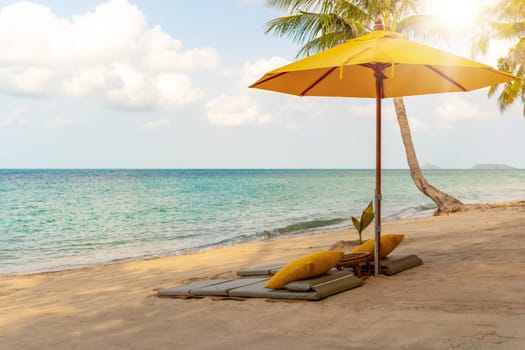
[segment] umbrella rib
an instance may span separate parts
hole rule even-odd
[[[256,87],[256,86],[274,79],[280,76],[289,73],[287,72],[283,72],[276,74],[265,79],[258,81],[248,87],[252,88]]]
[[[321,81],[327,76],[333,72],[334,70],[338,68],[339,67],[332,67],[325,73],[309,86],[298,95],[303,96],[307,93]]]
[[[456,86],[463,91],[467,91],[467,89],[463,86],[448,76],[443,73],[433,66],[429,65],[424,65],[428,68],[443,78],[451,83]]]

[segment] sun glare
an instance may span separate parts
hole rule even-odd
[[[450,28],[460,28],[466,26],[474,20],[482,4],[487,1],[473,0],[427,0],[425,3],[428,14],[436,15],[443,26]]]

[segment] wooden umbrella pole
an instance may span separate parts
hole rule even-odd
[[[374,275],[379,277],[381,264],[380,251],[381,225],[381,202],[382,198],[381,191],[381,107],[383,95],[383,87],[384,71],[385,65],[381,63],[375,63],[373,66],[376,83],[376,167],[376,185],[374,197],[374,205],[375,217],[374,221],[375,225],[375,232],[374,237],[375,241],[374,248]],[[374,30],[384,30],[383,24],[381,18],[377,18],[375,21]]]
[[[381,191],[381,108],[383,93],[384,65],[380,63],[376,63],[374,70],[374,75],[376,79],[376,175],[375,173],[376,180],[376,184],[374,200],[375,218],[375,233],[374,237],[375,241],[374,248],[374,275],[377,276],[380,274],[380,267],[381,262],[380,255],[381,222],[381,202],[382,198]]]

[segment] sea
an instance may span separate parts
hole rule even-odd
[[[327,230],[352,227],[351,216],[358,216],[373,198],[375,182],[374,170],[238,170],[128,170],[20,170],[0,170],[0,274],[27,274],[70,269],[129,260],[179,254],[243,242],[266,240]],[[525,198],[525,170],[439,170],[424,170],[425,176],[430,183],[466,203],[487,203]],[[383,217],[384,221],[433,215],[436,205],[416,189],[408,170],[382,170]],[[357,233],[349,239],[358,239]]]

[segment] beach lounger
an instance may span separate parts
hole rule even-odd
[[[201,281],[180,287],[161,290],[156,294],[160,297],[189,298],[210,296],[223,297],[250,298],[287,299],[300,300],[319,300],[332,295],[361,286],[364,282],[349,271],[345,270],[340,271],[333,269],[321,276],[292,282],[287,284],[284,289],[270,289],[264,287],[269,278],[286,264],[280,263],[259,267],[242,269],[236,273],[243,278],[231,279],[217,279]],[[381,273],[389,276],[423,264],[422,260],[416,255],[391,255],[381,260]],[[366,269],[366,264],[361,266]],[[372,263],[371,268],[375,268]]]
[[[254,298],[282,299],[291,300],[306,300],[317,301],[332,295],[361,286],[364,282],[350,273],[338,276],[336,275],[326,275],[321,277],[329,276],[330,279],[320,283],[316,283],[308,280],[297,281],[293,282],[295,288],[289,288],[288,284],[285,289],[269,289],[264,287],[265,281],[234,289],[229,292],[229,296],[233,297]]]
[[[342,277],[353,276],[352,272],[346,271],[341,271],[333,269],[324,275],[313,278],[302,280],[300,280],[288,283],[285,287],[287,290],[299,292],[303,292],[313,290],[316,286],[327,282],[334,281]]]
[[[412,254],[408,255],[392,254],[381,260],[381,274],[390,276],[406,270],[423,264],[423,260],[416,255]],[[371,270],[374,271],[374,265],[372,262],[371,266]],[[361,267],[363,271],[366,267],[362,265]]]
[[[255,283],[265,283],[269,278],[243,278],[241,279],[235,279],[218,284],[215,284],[194,289],[189,292],[192,297],[213,296],[220,296],[227,297],[231,291],[235,290],[235,289],[249,286]]]
[[[164,289],[157,292],[157,295],[160,297],[188,298],[192,297],[191,292],[193,290],[198,290],[196,289],[207,287],[224,283],[232,281],[232,279],[213,279],[211,280],[205,280],[197,282],[191,284],[173,288]]]
[[[273,275],[279,271],[279,270],[287,264],[284,263],[279,263],[275,264],[268,265],[252,268],[246,268],[242,269],[237,272],[237,275],[242,277],[251,276],[258,276],[262,275],[269,276]]]
[[[241,279],[214,279],[201,281],[179,287],[166,289],[161,290],[157,293],[159,297],[163,297],[188,298],[193,297],[216,296],[228,296],[228,292],[233,289],[259,282],[267,281],[269,278],[245,278]]]
[[[413,255],[391,255],[381,260],[381,273],[389,276],[406,270],[423,264],[423,261],[417,255],[411,254]]]
[[[314,278],[297,281],[288,284],[285,289],[269,289],[264,287],[270,277],[245,278],[201,281],[189,285],[173,288],[161,290],[156,293],[160,297],[185,298],[190,298],[210,296],[215,297],[250,298],[262,298],[296,300],[320,300],[329,296],[361,286],[364,282],[354,276],[350,272],[334,270],[325,275]]]
[[[332,269],[324,275],[312,278],[291,282],[286,285],[284,289],[273,289],[265,288],[265,283],[258,283],[236,289],[231,291],[230,296],[241,297],[247,297],[289,299],[314,300],[318,300],[334,294],[360,286],[364,283],[356,278],[351,272]],[[241,276],[249,277],[265,275],[269,277],[273,275],[286,265],[284,262],[276,264],[252,268],[242,269],[236,273]]]

